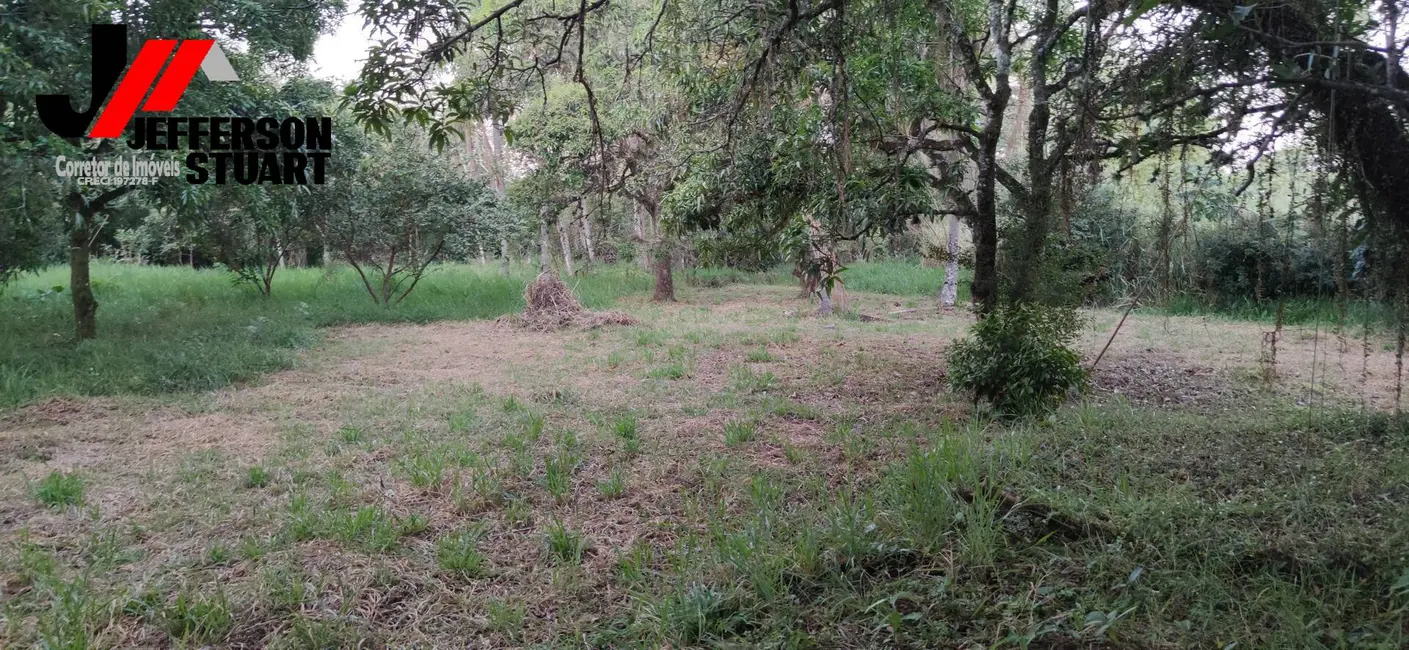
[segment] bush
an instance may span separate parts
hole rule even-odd
[[[1198,287],[1207,299],[1224,304],[1252,298],[1259,300],[1278,300],[1297,297],[1312,298],[1336,295],[1338,290],[1336,279],[1336,257],[1342,254],[1330,246],[1318,246],[1316,242],[1290,243],[1274,235],[1228,229],[1201,238],[1195,257]],[[1341,262],[1346,265],[1348,276],[1356,264],[1348,252]],[[1351,276],[1352,289],[1359,289],[1360,278]]]
[[[1086,372],[1080,367],[1078,354],[1069,347],[1082,324],[1075,310],[1020,304],[1000,307],[974,325],[969,337],[955,341],[948,354],[949,379],[952,389],[972,392],[976,403],[984,399],[1004,416],[1028,416],[1044,414],[1059,405],[1067,393],[1084,385]]]

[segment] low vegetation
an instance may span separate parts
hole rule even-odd
[[[1173,383],[1157,396],[1114,394],[1111,381],[1153,361],[1142,331],[1186,328],[1180,317],[1132,315],[1082,397],[1040,419],[993,420],[944,385],[942,349],[968,327],[967,317],[907,313],[891,319],[797,318],[790,287],[686,287],[689,304],[662,308],[622,298],[641,326],[543,334],[477,322],[346,330],[336,346],[300,350],[298,368],[217,392],[44,400],[5,415],[3,495],[11,525],[0,537],[4,598],[0,639],[7,647],[253,646],[302,647],[445,645],[472,633],[495,647],[702,647],[733,644],[796,647],[1401,647],[1409,642],[1409,532],[1402,523],[1409,468],[1409,427],[1389,413],[1356,407],[1354,391],[1333,393],[1325,405],[1301,406],[1295,380],[1267,385],[1256,372],[1256,346],[1215,378],[1223,387],[1210,402]],[[1203,320],[1166,349],[1195,364],[1212,340],[1223,346],[1259,332]],[[1096,310],[1065,344],[1089,361],[1121,314]],[[881,313],[895,298],[854,292],[859,313]],[[677,379],[656,374],[672,357],[690,369]],[[1393,362],[1376,337],[1374,367]],[[1286,359],[1314,344],[1286,341]],[[127,430],[155,437],[133,443]]]

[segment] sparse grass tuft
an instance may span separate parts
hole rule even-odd
[[[233,626],[234,618],[228,601],[223,590],[207,597],[182,590],[172,602],[161,610],[159,617],[165,629],[173,640],[201,645],[219,642],[227,636]]]
[[[672,361],[665,364],[652,368],[647,371],[647,377],[653,379],[679,380],[685,378],[688,374],[684,363],[680,361]]]
[[[745,361],[752,363],[762,363],[775,361],[777,359],[772,356],[766,346],[763,346],[753,349],[746,353]]]
[[[81,476],[75,472],[64,473],[56,470],[51,472],[32,487],[33,494],[38,501],[47,506],[53,508],[82,504],[84,496],[84,482]]]
[[[523,418],[523,430],[525,439],[531,442],[536,442],[540,439],[545,428],[546,419],[542,414],[534,412],[527,412]]]
[[[562,563],[569,564],[579,564],[588,544],[580,532],[569,530],[560,521],[555,521],[547,527],[545,535],[545,544],[550,555]]]
[[[572,491],[571,476],[579,461],[578,457],[568,449],[564,449],[552,455],[545,457],[545,474],[544,479],[545,487],[559,504],[565,504],[570,500]]]
[[[440,538],[436,544],[436,557],[438,566],[448,573],[470,579],[484,577],[487,573],[486,558],[478,550],[478,535],[471,531],[464,531]]]
[[[348,444],[357,444],[362,442],[365,437],[361,428],[351,425],[344,425],[339,429],[338,434],[339,439]]]
[[[441,486],[445,479],[446,464],[445,455],[438,450],[428,449],[419,449],[401,458],[399,462],[400,469],[414,486],[424,488],[433,488]]]
[[[724,426],[724,437],[726,445],[731,447],[745,444],[753,440],[756,435],[757,424],[753,421],[734,420],[727,422]]]
[[[612,425],[613,432],[617,438],[621,440],[624,451],[631,456],[640,452],[639,422],[634,414],[628,413],[617,418]]]
[[[771,371],[757,372],[747,366],[736,366],[731,370],[730,375],[733,388],[738,391],[749,393],[761,393],[766,392],[776,387],[777,380]]]
[[[486,611],[489,628],[493,631],[501,633],[511,637],[516,637],[523,628],[525,623],[527,608],[522,604],[517,604],[497,599],[490,599],[486,605]]]
[[[625,477],[624,473],[619,470],[613,470],[607,480],[598,483],[598,489],[602,496],[608,499],[615,499],[620,498],[625,495],[626,489]]]
[[[244,486],[251,489],[266,487],[270,482],[272,478],[270,472],[262,466],[250,466],[247,471]]]

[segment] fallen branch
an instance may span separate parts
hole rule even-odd
[[[1129,315],[1138,303],[1138,293],[1130,302],[1116,327],[1100,352],[1087,371],[1089,373],[1094,371],[1118,334]]]

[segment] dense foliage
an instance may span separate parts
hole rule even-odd
[[[1070,309],[1041,307],[1027,304],[1000,306],[974,325],[968,337],[955,341],[948,354],[948,380],[953,389],[971,393],[976,401],[987,401],[999,414],[1007,416],[1028,416],[1045,414],[1057,406],[1073,391],[1083,387],[1086,373],[1071,345],[1081,326],[1081,319]]]

